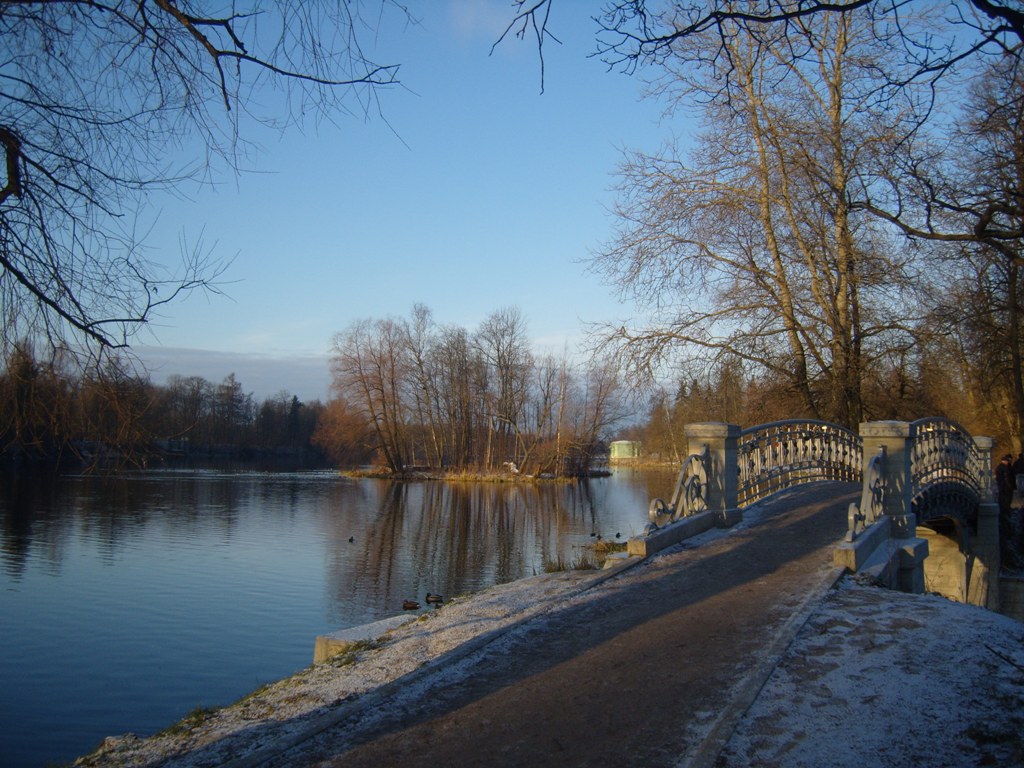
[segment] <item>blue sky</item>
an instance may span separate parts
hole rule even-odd
[[[196,295],[167,309],[154,327],[137,338],[136,350],[158,383],[171,374],[200,375],[217,382],[231,372],[260,399],[285,388],[305,400],[328,397],[327,356],[332,336],[358,319],[408,315],[415,302],[432,308],[436,322],[474,329],[491,312],[510,305],[522,309],[536,350],[560,352],[581,342],[584,322],[620,319],[632,313],[582,262],[611,234],[614,172],[623,148],[655,149],[677,128],[659,123],[663,105],[641,98],[643,81],[614,72],[589,54],[595,47],[594,3],[555,3],[551,25],[563,43],[545,45],[545,91],[541,95],[539,62],[532,42],[509,39],[489,53],[509,17],[509,4],[492,0],[449,0],[419,7],[420,26],[406,27],[387,19],[376,41],[363,39],[370,56],[382,63],[399,62],[402,85],[379,94],[383,117],[355,115],[278,134],[254,125],[242,133],[261,145],[247,172],[237,178],[223,171],[215,187],[198,190],[187,198],[153,199],[159,218],[148,243],[152,258],[172,263],[183,239],[215,248],[217,257],[234,259],[224,278],[226,297]]]

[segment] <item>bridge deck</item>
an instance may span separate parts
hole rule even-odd
[[[832,569],[832,549],[846,531],[847,504],[859,494],[859,486],[827,482],[794,489],[749,510],[743,526],[643,563],[538,620],[524,625],[437,675],[426,696],[398,697],[382,711],[361,712],[279,757],[271,765],[404,766],[513,766],[676,765],[682,756],[698,754],[715,721],[764,669],[765,654],[785,649],[778,641],[804,612],[809,597],[818,596]]]

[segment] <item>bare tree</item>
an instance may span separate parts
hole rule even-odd
[[[335,336],[331,363],[336,400],[327,407],[317,441],[334,455],[344,455],[363,424],[375,448],[393,472],[402,473],[425,460],[438,469],[506,471],[512,463],[521,474],[585,472],[612,425],[621,417],[619,372],[607,361],[587,366],[572,363],[568,354],[535,356],[527,346],[525,319],[516,307],[491,312],[473,335],[458,327],[435,327],[425,306],[414,306],[410,320],[362,320]]]
[[[569,363],[567,355],[557,358],[553,355],[547,354],[535,358],[531,389],[531,395],[527,404],[527,437],[523,442],[519,459],[520,469],[531,471],[535,463],[541,472],[557,473],[562,465],[563,418],[569,381]]]
[[[444,436],[441,466],[467,467],[475,460],[479,426],[484,420],[475,392],[476,371],[481,367],[467,331],[458,327],[444,327],[439,330],[433,345],[431,365],[435,376],[438,416]]]
[[[492,313],[482,322],[474,337],[476,346],[487,366],[489,386],[485,388],[486,410],[490,428],[485,464],[490,467],[503,463],[515,455],[520,449],[523,411],[528,393],[529,375],[533,365],[532,356],[527,345],[525,320],[518,308],[506,308]]]
[[[707,97],[727,104],[738,80],[744,79],[743,64],[734,58],[735,41],[741,37],[754,41],[760,55],[775,56],[769,51],[783,39],[787,56],[795,63],[807,54],[806,26],[814,19],[842,18],[871,30],[873,47],[886,63],[877,69],[877,98],[907,111],[890,142],[893,151],[904,150],[929,128],[943,132],[962,118],[955,113],[966,108],[964,78],[985,69],[993,59],[1005,58],[1018,68],[1024,48],[1024,10],[1018,0],[693,0],[607,0],[596,18],[596,53],[610,66],[632,74],[644,68],[696,67],[708,73]],[[876,169],[877,177],[861,179],[866,186],[851,198],[853,209],[867,210],[919,237],[927,236],[948,241],[985,241],[992,247],[1023,238],[1020,230],[1001,226],[1000,211],[983,206],[972,211],[970,228],[953,231],[934,227],[933,208],[943,206],[943,198],[931,199],[939,180],[929,180],[923,189],[905,188],[909,178],[917,177],[926,158],[919,154],[904,164],[896,156]],[[514,0],[515,15],[504,34],[534,39],[543,59],[543,44],[556,39],[557,17],[554,0]]]
[[[593,462],[603,451],[603,441],[611,427],[623,419],[620,372],[616,363],[610,358],[592,360],[583,370],[581,380],[569,403],[571,432],[567,454],[570,474],[587,475],[591,469]]]
[[[375,65],[361,51],[357,37],[367,24],[360,16],[360,4],[252,0],[211,16],[208,4],[186,0],[72,0],[46,3],[0,2],[0,32],[5,46],[0,61],[0,338],[3,349],[22,337],[38,336],[54,346],[72,344],[100,350],[127,346],[132,335],[164,305],[195,289],[214,290],[223,266],[199,245],[184,248],[179,269],[169,269],[146,256],[144,233],[135,232],[136,215],[154,189],[180,189],[186,180],[203,181],[216,161],[233,168],[248,149],[242,138],[242,117],[285,126],[307,114],[325,117],[370,109],[378,89],[396,82],[396,67]],[[266,115],[258,115],[254,95],[267,95],[280,88],[284,95]],[[188,158],[178,167],[173,157]]]
[[[62,446],[56,445],[56,436],[67,431],[69,419],[68,404],[70,398],[65,384],[52,362],[38,361],[30,345],[20,344],[14,346],[0,375],[0,453],[18,456],[45,456],[59,451]]]
[[[411,321],[406,325],[407,342],[410,356],[411,375],[413,379],[412,390],[417,421],[427,433],[427,439],[424,441],[429,464],[439,468],[443,463],[443,438],[441,432],[440,415],[437,408],[439,398],[437,381],[432,360],[432,323],[431,311],[425,305],[417,304],[413,308]]]
[[[334,398],[322,409],[313,432],[311,442],[320,447],[331,460],[343,466],[356,466],[368,462],[372,459],[376,449],[373,428],[358,409],[354,408],[342,398]]]
[[[971,401],[975,412],[987,416],[983,429],[1018,447],[1024,443],[1024,280],[1020,279],[1024,260],[1024,73],[1015,57],[1003,57],[993,62],[974,83],[969,98],[969,115],[944,142],[931,141],[931,163],[906,168],[906,187],[927,203],[927,214],[910,226],[905,219],[899,225],[913,240],[944,248],[945,258],[935,264],[946,278],[936,296],[934,325],[955,341],[953,357],[964,370],[955,390]],[[919,147],[916,152],[906,151],[903,160],[923,153]]]
[[[633,72],[645,64],[661,66],[677,55],[679,46],[696,37],[706,42],[693,60],[714,64],[719,73],[727,77],[734,69],[729,47],[736,30],[752,37],[784,35],[794,40],[794,52],[800,49],[801,29],[810,17],[847,16],[869,21],[878,32],[877,42],[902,53],[902,76],[892,82],[898,86],[914,80],[935,81],[963,62],[992,52],[1017,51],[1024,38],[1024,11],[1015,0],[729,0],[607,0],[595,20],[598,25],[598,52],[608,64]],[[552,0],[513,0],[514,14],[502,37],[533,38],[542,56],[544,43],[557,40]]]
[[[604,328],[605,345],[618,350],[635,373],[647,372],[680,355],[709,367],[725,357],[736,358],[782,382],[798,399],[806,416],[827,417],[855,426],[863,416],[862,382],[871,359],[900,332],[905,307],[906,267],[862,213],[858,219],[849,203],[852,182],[875,146],[889,134],[892,118],[873,101],[871,38],[842,17],[809,20],[802,28],[803,55],[794,60],[786,37],[751,39],[738,29],[730,36],[731,83],[723,87],[710,72],[681,69],[666,86],[684,107],[703,102],[706,126],[689,158],[671,150],[658,155],[630,154],[623,168],[616,239],[593,259],[595,268],[646,309],[651,322]],[[694,37],[686,45],[702,46]]]
[[[376,446],[393,472],[403,473],[414,458],[411,454],[409,389],[410,371],[407,336],[400,322],[392,319],[374,321],[366,320],[356,322],[346,332],[335,335],[332,346],[333,385],[339,396],[351,406],[374,431]]]

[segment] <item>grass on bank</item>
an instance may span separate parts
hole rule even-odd
[[[158,735],[168,735],[175,736],[184,734],[189,732],[209,719],[218,712],[221,708],[197,706],[180,720],[157,734]]]
[[[574,570],[598,570],[602,568],[606,557],[613,553],[626,551],[628,545],[623,542],[601,540],[592,545],[586,547],[586,551],[581,552],[571,559],[567,559],[561,555],[552,560],[545,560],[543,568],[545,573],[551,573]]]
[[[384,643],[379,639],[373,639],[369,640],[364,640],[354,641],[350,643],[342,650],[329,658],[328,663],[335,668],[339,668],[352,665],[359,661],[361,654],[382,647]]]

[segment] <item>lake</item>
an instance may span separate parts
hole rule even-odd
[[[0,723],[0,757],[7,768],[64,763],[95,748],[105,736],[132,732],[145,737],[170,725],[195,708],[227,705],[261,685],[287,676],[311,664],[315,636],[401,613],[404,598],[422,600],[428,591],[454,597],[545,571],[545,563],[585,558],[597,536],[623,540],[642,531],[650,498],[669,495],[675,472],[616,469],[611,477],[568,483],[443,483],[348,479],[330,471],[281,473],[189,469],[88,476],[0,475]]]

